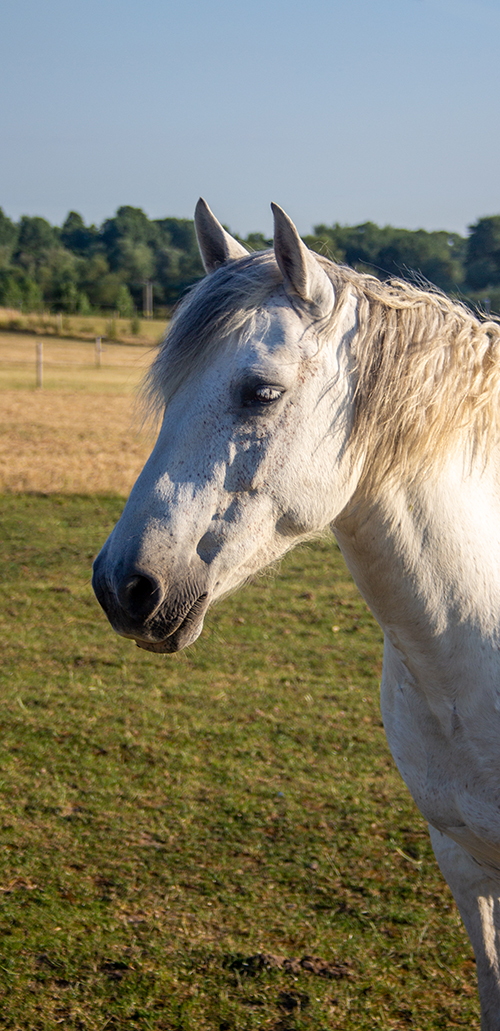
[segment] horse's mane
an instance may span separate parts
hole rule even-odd
[[[345,292],[353,285],[358,296],[358,334],[356,338],[356,410],[354,436],[355,448],[367,455],[363,477],[367,481],[378,482],[390,472],[409,481],[415,481],[438,467],[454,445],[465,447],[471,457],[480,449],[485,457],[493,440],[498,439],[500,414],[500,324],[493,320],[479,319],[466,307],[431,287],[423,289],[403,281],[382,282],[371,276],[361,276],[349,269],[340,268]]]
[[[365,454],[364,479],[377,483],[390,472],[413,481],[436,466],[465,432],[471,454],[498,436],[500,413],[500,323],[476,318],[469,309],[431,287],[423,288],[396,279],[386,283],[316,255],[336,289],[336,304],[328,326],[323,321],[321,331],[327,337],[334,334],[343,308],[354,291],[358,299],[358,329],[355,339],[356,411],[352,445],[354,455]],[[272,250],[223,265],[193,288],[177,310],[145,383],[146,403],[150,412],[160,411],[194,370],[206,364],[232,333],[251,330],[254,317],[283,281]]]

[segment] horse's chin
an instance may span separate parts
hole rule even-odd
[[[138,638],[134,638],[137,646],[141,649],[156,653],[172,654],[181,650],[192,644],[201,634],[203,627],[203,617],[194,624],[191,622],[187,625],[182,624],[175,632],[160,640],[156,641],[152,641]]]

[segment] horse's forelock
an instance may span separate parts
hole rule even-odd
[[[282,277],[272,251],[255,253],[237,261],[228,262],[206,277],[189,291],[176,310],[158,353],[147,375],[144,387],[145,406],[150,414],[157,414],[194,370],[207,361],[218,351],[230,334],[244,328],[282,282]]]

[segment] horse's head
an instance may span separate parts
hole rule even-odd
[[[96,560],[93,583],[96,595],[116,630],[151,651],[174,652],[193,642],[201,632],[204,615],[210,603],[286,552],[295,542],[325,528],[342,510],[353,493],[354,476],[348,444],[353,422],[352,341],[356,326],[355,296],[345,297],[339,312],[333,284],[325,265],[304,246],[291,220],[276,206],[274,252],[251,255],[222,228],[203,201],[198,202],[195,225],[207,276],[179,309],[152,371],[152,388],[165,404],[163,422],[154,451],[135,485],[122,516]]]

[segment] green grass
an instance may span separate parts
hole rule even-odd
[[[296,1031],[479,1028],[472,952],[449,892],[436,868],[425,826],[393,766],[377,707],[382,636],[358,595],[335,546],[322,542],[288,555],[279,577],[264,576],[212,610],[202,637],[190,650],[172,657],[149,655],[113,634],[90,591],[90,564],[124,504],[116,498],[3,496],[1,503],[2,571],[0,617],[3,656],[0,701],[1,737],[0,890],[2,1027],[24,1031],[154,1029],[158,1031]],[[331,965],[307,970],[306,956],[318,957]]]

